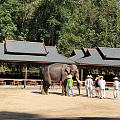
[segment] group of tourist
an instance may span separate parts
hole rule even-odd
[[[93,77],[91,75],[87,75],[87,80],[86,78],[85,83],[86,93],[88,97],[93,97],[93,85],[95,88],[95,92],[94,92],[96,95],[96,97],[103,99],[107,98],[106,97],[105,90],[106,82],[103,78],[103,76],[99,76],[99,75],[96,77],[94,83],[93,81]],[[114,86],[113,84],[114,88],[114,93],[113,91],[114,95],[114,99],[118,99],[119,94],[119,90],[120,84],[118,77],[114,77],[113,80],[114,78]]]
[[[87,96],[92,98],[93,96],[93,85],[95,88],[94,94],[97,95],[94,97],[97,97],[101,99],[105,99],[106,97],[105,91],[106,81],[105,81],[103,76],[99,76],[99,74],[95,79],[95,81],[93,81],[93,79],[92,75],[87,75],[87,79],[86,77],[85,82],[86,94]],[[114,77],[113,80],[114,78],[114,86],[113,84],[114,88],[113,92],[114,96],[114,99],[118,99],[119,95],[119,91],[120,83],[118,77]],[[72,96],[74,96],[73,90],[72,85],[73,87],[73,82],[72,75],[69,75],[67,76],[68,80],[67,78],[68,90],[68,96],[70,96],[70,89],[72,93]],[[77,79],[77,84],[80,84],[76,86],[78,87],[79,85],[79,88],[81,84],[82,84],[80,80]],[[80,93],[80,88],[78,89],[79,91],[79,95]]]
[[[102,100],[104,98],[105,99],[106,98],[105,91],[105,87],[106,83],[104,79],[103,80],[103,76],[98,76],[95,80],[95,81],[94,83],[91,75],[88,75],[86,80],[85,81],[86,93],[88,97],[93,97],[93,86],[95,86],[95,89],[96,97],[100,97]],[[100,96],[99,95],[100,92]]]

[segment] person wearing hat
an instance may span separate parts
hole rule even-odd
[[[120,83],[118,77],[114,77],[116,78],[113,78],[114,82],[114,99],[118,99],[119,95],[119,91]]]
[[[99,97],[100,90],[99,81],[99,74],[95,79],[94,85],[95,87],[95,91],[96,97]]]
[[[95,77],[95,81],[98,80],[98,79],[100,75],[97,75],[96,79]]]
[[[86,79],[85,80],[85,84],[86,94],[88,97],[88,89],[87,84],[87,80],[89,76],[88,74]]]
[[[68,96],[70,96],[70,89],[72,93],[72,96],[74,96],[73,91],[72,84],[73,86],[73,81],[72,77],[73,77],[70,73],[67,77],[67,81],[68,89]]]
[[[93,83],[92,76],[91,75],[87,75],[87,79],[85,81],[86,92],[88,97],[93,97],[92,89]]]
[[[100,87],[101,99],[105,98],[104,99],[106,98],[105,93],[105,88],[106,82],[103,78],[103,76],[99,76],[99,85]]]

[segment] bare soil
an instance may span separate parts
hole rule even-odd
[[[107,99],[91,98],[86,97],[84,88],[82,88],[81,95],[79,96],[77,95],[78,93],[77,89],[75,87],[74,90],[75,97],[69,96],[71,97],[65,96],[61,96],[61,89],[49,89],[49,95],[41,95],[40,89],[38,88],[29,88],[23,89],[19,88],[15,87],[17,88],[0,88],[0,118],[17,118],[21,119],[26,118],[52,118],[71,117],[120,117],[120,99],[116,100],[113,99],[113,90],[107,90],[106,93]]]

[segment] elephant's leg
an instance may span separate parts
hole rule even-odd
[[[64,85],[62,85],[62,95],[65,95],[64,89]]]
[[[43,89],[45,94],[48,94],[48,90],[50,85],[49,83],[43,83]]]
[[[79,86],[77,87],[78,91],[78,92],[80,96],[80,87]]]
[[[48,90],[50,86],[50,84],[47,84],[46,89],[46,93],[48,96]]]
[[[65,95],[66,97],[67,93],[67,82],[65,80],[62,85],[62,95]]]
[[[43,88],[42,87],[41,94],[44,95],[45,95],[45,92]]]
[[[43,96],[44,95],[46,94],[45,89],[45,83],[43,83],[43,87],[41,92]]]
[[[64,81],[62,81],[62,93],[63,97],[65,94],[65,90]]]
[[[69,95],[68,94],[68,92],[67,85],[63,86],[65,87],[65,91],[63,92],[65,92],[65,96]]]
[[[65,80],[64,85],[65,90],[64,93],[65,91],[65,96],[69,95],[68,94],[67,82],[67,80]]]

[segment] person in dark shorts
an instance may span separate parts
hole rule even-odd
[[[100,97],[100,91],[99,80],[99,76],[98,79],[96,79],[94,84],[96,93],[96,96],[94,97]]]

